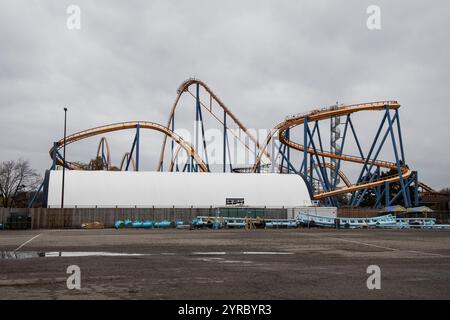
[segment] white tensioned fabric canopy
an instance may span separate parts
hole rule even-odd
[[[307,186],[302,177],[292,174],[214,173],[150,172],[120,171],[91,171],[65,170],[65,181],[64,207],[153,207],[192,207],[225,206],[228,199],[238,199],[243,200],[245,206],[289,207],[312,206],[311,198]],[[48,207],[61,207],[62,170],[52,170],[47,173],[44,199]]]

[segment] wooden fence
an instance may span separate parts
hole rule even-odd
[[[68,209],[52,208],[13,209],[5,208],[0,208],[0,224],[5,224],[11,212],[23,212],[27,213],[32,217],[32,229],[52,229],[75,228],[81,228],[82,223],[96,222],[102,222],[106,228],[114,227],[115,220],[123,220],[127,219],[136,220],[167,220],[171,221],[180,220],[188,222],[193,218],[200,215],[209,215],[215,209],[209,208],[178,208],[170,207],[168,208],[66,208]],[[286,218],[287,214],[285,209],[280,209],[268,208],[264,210],[264,218]]]
[[[122,220],[129,219],[134,220],[138,219],[143,220],[167,220],[171,221],[180,220],[187,222],[193,218],[200,215],[207,215],[213,212],[213,208],[176,208],[170,207],[168,208],[69,208],[65,209],[55,208],[34,208],[30,209],[12,208],[0,208],[0,224],[5,224],[11,212],[16,213],[22,212],[27,213],[32,217],[32,229],[49,229],[80,228],[83,223],[95,222],[97,221],[103,223],[105,227],[109,228],[114,227],[115,220]],[[339,208],[337,213],[339,217],[372,217],[381,215],[380,211],[376,209]],[[437,212],[425,214],[395,214],[400,217],[423,217],[436,218],[439,223],[450,223],[450,212]],[[287,218],[287,209],[265,208],[263,216],[266,218],[281,219]]]

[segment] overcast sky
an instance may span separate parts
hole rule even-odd
[[[63,130],[63,106],[69,107],[68,133],[110,123],[131,120],[144,120],[165,123],[179,84],[190,76],[204,80],[249,128],[271,128],[287,115],[338,102],[353,103],[390,99],[398,100],[402,106],[400,110],[407,162],[414,169],[419,171],[419,178],[437,189],[450,185],[449,115],[450,46],[449,41],[450,1],[343,1],[210,1],[79,1],[34,1],[0,0],[0,161],[22,158],[28,159],[41,174],[50,164],[48,152],[52,142],[61,138]],[[381,8],[381,30],[368,30],[366,8],[373,3]],[[65,10],[73,3],[81,8],[81,30],[69,30],[66,25],[68,15]],[[71,160],[86,161],[95,154],[95,142],[73,149]],[[129,148],[129,137],[117,137],[114,143],[115,160]],[[152,159],[156,159],[160,146],[155,139],[144,151]],[[363,129],[366,123],[362,122],[357,125]],[[360,120],[370,122],[370,117]]]

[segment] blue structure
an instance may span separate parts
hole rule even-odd
[[[261,155],[281,159],[279,164],[272,160],[271,169],[280,173],[301,175],[309,187],[312,196],[326,206],[340,206],[345,202],[354,207],[358,207],[369,195],[374,199],[374,207],[390,206],[400,203],[406,207],[419,206],[419,186],[418,173],[407,168],[401,129],[399,111],[400,105],[395,101],[384,101],[353,105],[336,105],[290,117],[275,127],[267,139],[267,144],[260,146],[259,142],[213,92],[201,80],[189,79],[180,86],[165,129],[174,133],[176,129],[176,110],[182,94],[191,95],[195,102],[195,125],[194,140],[191,146],[183,148],[189,155],[182,164],[178,156],[181,146],[179,141],[175,144],[173,134],[169,152],[171,164],[169,170],[183,172],[213,171],[208,156],[208,145],[205,135],[204,113],[209,114],[220,124],[221,136],[222,165],[215,171],[230,172],[262,172],[270,164],[261,164]],[[378,111],[383,113],[375,134],[369,143],[369,150],[363,150],[361,140],[356,131],[352,118],[353,114],[361,111]],[[233,165],[229,136],[232,142],[239,141],[257,156],[253,167],[236,169]],[[144,122],[129,125],[128,129],[136,130],[130,150],[124,158],[124,170],[128,171],[135,160],[135,171],[140,171],[140,129],[147,129]],[[356,181],[350,182],[342,171],[342,161],[361,164]],[[332,120],[331,127],[334,135],[328,151],[324,143],[329,136],[322,136],[319,124],[325,120]],[[109,168],[109,149],[106,139],[102,137],[97,154]],[[51,169],[55,169],[62,157],[58,150],[61,146],[60,142],[54,143]],[[390,161],[381,160],[380,156],[386,148],[386,143],[391,145],[394,159]],[[158,171],[164,171],[164,153],[168,135],[166,131],[161,152]],[[298,133],[302,134],[300,142],[293,142],[294,127],[304,125]],[[343,150],[349,147],[350,139],[354,141],[354,155],[345,154]],[[209,103],[201,99],[201,88],[209,99]],[[240,138],[241,131],[250,140],[244,143]],[[298,151],[299,161],[292,156],[291,149]],[[29,204],[30,208],[38,193],[42,191],[43,183]],[[266,149],[272,140],[272,156]],[[271,139],[278,133],[278,140]],[[214,112],[213,107],[218,108],[220,112]],[[344,131],[339,130],[338,125],[342,125]],[[234,133],[235,129],[239,130],[239,136]],[[346,186],[338,185],[341,180]],[[89,129],[83,132],[87,137]],[[199,155],[194,159],[193,153]],[[107,127],[103,132],[109,132]]]
[[[330,179],[339,175],[342,161],[360,162],[362,166],[357,180],[349,190],[353,190],[349,199],[349,204],[354,207],[358,207],[366,194],[372,189],[376,196],[375,207],[390,206],[402,199],[404,207],[419,206],[418,192],[419,184],[417,171],[413,171],[407,178],[403,177],[407,169],[403,145],[398,108],[387,104],[382,107],[384,114],[371,143],[368,153],[364,154],[352,121],[352,113],[345,108],[332,107],[324,110],[313,112],[311,117],[318,114],[338,110],[334,113],[339,114],[340,109],[345,116],[344,129],[342,137],[342,144],[337,153],[332,154],[324,150],[319,127],[320,120],[309,121],[310,115],[306,114],[300,118],[303,125],[303,158],[298,171],[294,169],[293,172],[301,174],[312,188],[318,184],[313,193],[331,194],[321,199],[327,205],[339,206],[340,202],[337,196],[333,196],[333,191],[337,190],[337,179]],[[355,157],[346,155],[342,153],[349,134],[353,136],[359,155]],[[389,162],[379,159],[380,154],[389,139],[393,148],[394,162]],[[395,169],[398,182],[390,182],[386,174],[382,175],[382,169]],[[289,159],[289,147],[283,147],[279,149],[283,156],[283,160],[288,163],[288,173],[293,166]],[[288,124],[286,132],[280,134],[280,139],[289,142],[289,129],[294,128]],[[399,184],[400,188],[395,195],[391,196],[390,189],[393,183]],[[329,164],[325,159],[330,158],[337,159],[335,167]],[[367,188],[357,188],[357,186],[367,186]],[[380,184],[380,180],[387,180]]]

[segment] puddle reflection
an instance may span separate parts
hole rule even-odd
[[[29,252],[21,251],[2,251],[0,254],[0,259],[21,259],[53,257],[83,257],[94,256],[99,257],[103,256],[107,257],[128,256],[143,256],[149,254],[129,253],[125,253],[103,252],[66,252],[62,251],[48,252],[27,251]]]

